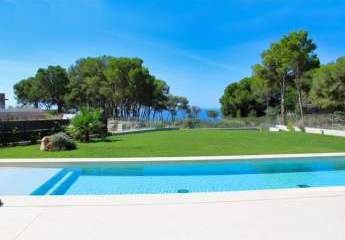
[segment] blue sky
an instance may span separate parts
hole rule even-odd
[[[290,31],[304,29],[308,31],[318,46],[317,52],[322,62],[325,63],[345,54],[345,1],[309,0],[304,1],[296,0],[244,0],[222,1],[190,0],[149,0],[143,1],[115,0],[0,0],[0,92],[5,92],[10,100],[8,104],[16,105],[12,89],[14,83],[35,73],[38,67],[58,64],[67,67],[81,57],[105,55],[136,57],[141,57],[154,75],[168,82],[173,94],[187,96],[192,104],[207,108],[219,107],[218,101],[226,85],[250,74],[252,65],[260,61],[260,53],[282,35]]]

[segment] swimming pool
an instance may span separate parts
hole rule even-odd
[[[206,192],[215,192],[249,190],[293,188],[323,187],[328,186],[345,186],[345,157],[305,157],[303,158],[247,159],[241,160],[217,160],[162,162],[135,162],[103,163],[35,164],[31,166],[19,167],[0,167],[0,195],[79,195],[136,194],[175,193]]]

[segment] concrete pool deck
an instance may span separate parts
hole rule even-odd
[[[0,240],[44,240],[48,239],[57,240],[64,239],[101,240],[106,239],[135,240],[139,239],[156,240],[169,239],[173,240],[186,239],[204,239],[221,240],[238,239],[242,240],[253,239],[271,240],[298,239],[345,239],[345,187],[324,187],[320,188],[305,188],[270,190],[176,194],[118,195],[98,196],[94,195],[78,196],[0,196],[4,204],[0,209]],[[328,153],[324,154],[299,154],[201,157],[159,158],[87,159],[0,159],[0,166],[17,166],[35,163],[39,164],[79,162],[127,162],[150,161],[217,160],[299,157],[310,157],[345,156],[345,153]]]
[[[141,239],[153,240],[172,239],[220,239],[224,240],[235,239],[245,240],[250,239],[278,240],[289,239],[345,239],[345,187],[295,189],[275,190],[247,191],[219,193],[173,194],[108,196],[52,196],[32,197],[28,196],[10,197],[2,197],[4,204],[0,209],[0,240],[16,239],[21,240],[43,240],[47,239],[58,240],[80,239],[87,240],[95,239],[99,240],[106,239],[134,240]]]

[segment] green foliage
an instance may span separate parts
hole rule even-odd
[[[71,150],[76,149],[76,145],[74,141],[66,134],[62,132],[55,134],[50,136],[49,138],[51,143],[52,149],[52,151],[58,151]]]
[[[37,141],[42,139],[43,137],[63,130],[68,123],[68,120],[45,120],[27,121],[0,121],[0,144],[5,146],[9,144],[15,144],[19,142],[29,142],[33,144],[37,143]]]
[[[295,130],[294,126],[294,122],[290,120],[289,119],[287,126],[287,127],[290,132],[294,132]]]
[[[281,39],[271,44],[269,48],[263,52],[261,56],[262,60],[260,64],[256,64],[252,67],[253,73],[251,77],[245,78],[236,83],[232,83],[225,89],[224,94],[220,100],[222,107],[222,112],[224,116],[230,116],[235,117],[242,116],[247,116],[252,112],[256,110],[257,116],[267,113],[269,108],[275,108],[280,104],[280,123],[285,124],[287,112],[295,112],[297,109],[303,126],[303,108],[307,105],[310,89],[314,86],[316,81],[313,81],[313,73],[320,65],[319,59],[315,53],[316,45],[308,36],[307,31],[296,31],[283,36]],[[322,95],[321,87],[315,86],[315,95]]]
[[[258,127],[263,128],[267,128],[268,126],[272,126],[273,123],[274,125],[276,120],[274,116],[274,118],[269,118],[267,116],[263,117],[255,117],[235,118],[223,118],[218,122],[215,125],[216,128],[242,128],[253,127],[257,128]]]
[[[200,126],[200,120],[196,119],[186,118],[188,119],[183,120],[182,127],[185,128],[190,128],[188,129],[196,128]]]
[[[222,115],[226,116],[239,117],[246,117],[253,111],[259,116],[263,115],[263,113],[265,106],[257,100],[253,94],[252,86],[253,78],[245,78],[236,83],[232,83],[225,89],[224,94],[220,99]]]
[[[214,121],[218,118],[219,114],[218,111],[212,110],[207,110],[207,114],[208,118],[209,118]]]
[[[148,119],[156,113],[160,114],[169,107],[169,86],[163,81],[158,79],[151,74],[147,68],[143,66],[143,60],[136,58],[116,58],[108,56],[95,58],[85,58],[78,61],[70,68],[69,73],[70,80],[69,91],[66,98],[70,106],[77,108],[84,106],[96,108],[101,108],[106,116],[111,116],[117,118]],[[176,109],[171,109],[171,114]]]
[[[100,57],[91,57],[79,59],[76,63],[69,68],[67,74],[65,70],[58,66],[54,67],[50,66],[46,69],[39,69],[34,77],[22,80],[14,86],[15,93],[19,102],[23,104],[33,105],[37,107],[43,106],[47,109],[57,106],[59,112],[70,109],[74,110],[82,107],[101,108],[105,116],[110,117],[125,119],[147,120],[158,114],[162,118],[164,110],[168,110],[175,119],[177,110],[181,110],[186,113],[189,107],[189,101],[184,97],[176,97],[169,94],[170,89],[166,82],[158,79],[150,73],[148,69],[143,65],[143,60],[138,58],[117,58],[109,56],[102,56]],[[177,98],[177,104],[173,103]]]
[[[251,85],[251,89],[255,98],[257,102],[264,106],[265,106],[266,110],[265,109],[266,113],[268,109],[273,106],[277,104],[278,100],[276,96],[279,91],[278,85],[277,84],[274,80],[273,76],[272,75],[264,66],[260,64],[257,64],[252,67],[253,73],[252,81]]]
[[[56,105],[60,113],[65,105],[65,101],[64,97],[68,89],[69,79],[67,73],[65,69],[59,66],[50,66],[46,69],[40,68],[37,72],[35,76],[25,79],[14,85],[14,90],[18,101],[25,105],[33,105],[38,108],[40,104],[49,109],[53,106]]]
[[[321,68],[315,71],[313,75],[313,83],[310,94],[310,99],[313,104],[318,107],[326,109],[330,111],[341,111],[345,110],[345,57],[340,57],[342,58],[338,58],[336,62],[321,66]]]
[[[99,134],[103,131],[104,125],[100,120],[102,112],[98,109],[94,110],[89,108],[81,108],[79,112],[76,116],[72,118],[70,126],[67,129],[68,133],[72,135],[75,139],[79,140],[82,142],[89,142],[90,140],[90,135],[93,134]]]
[[[311,79],[307,78],[302,79],[303,75],[308,71],[312,69],[317,68],[320,66],[319,58],[314,53],[316,46],[311,39],[308,38],[308,33],[305,31],[300,31],[296,32],[292,32],[286,36],[283,37],[281,41],[288,50],[289,52],[289,77],[293,80],[295,89],[296,89],[299,108],[300,118],[300,125],[304,127],[303,108],[304,104],[303,99],[303,86],[306,82],[305,81]]]
[[[195,120],[199,120],[199,116],[201,111],[201,108],[197,106],[191,106],[189,113],[189,116],[187,116],[191,119]]]
[[[21,81],[14,85],[14,91],[18,102],[24,105],[28,105],[32,104],[33,106],[37,108],[40,102],[41,97],[40,94],[38,84],[35,78],[34,77],[30,77]]]
[[[281,39],[280,41],[272,43],[269,49],[265,50],[261,55],[262,59],[262,64],[267,76],[269,76],[269,80],[273,80],[275,84],[279,86],[280,108],[280,112],[281,118],[280,123],[285,125],[285,112],[286,114],[285,97],[286,89],[289,82],[290,58],[290,52]]]
[[[179,109],[180,110],[183,111],[185,115],[191,113],[191,109],[189,106],[189,102],[185,97],[169,95],[168,96],[166,104],[166,109],[170,114],[172,123],[173,122],[175,122],[177,113]]]

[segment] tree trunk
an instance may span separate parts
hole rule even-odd
[[[280,123],[281,125],[285,125],[286,121],[284,120],[286,119],[285,116],[285,94],[286,84],[286,80],[284,76],[281,81],[281,98],[280,115],[281,115],[280,118]]]
[[[90,138],[89,133],[85,133],[84,140],[84,142],[88,143],[90,140]]]
[[[299,106],[300,112],[300,126],[303,127],[304,127],[304,115],[303,110],[302,95],[300,87],[297,87],[298,97]],[[298,83],[297,85],[299,85]]]
[[[58,110],[57,109],[58,113],[62,113],[62,104],[57,104]]]
[[[300,76],[301,74],[299,72],[299,68],[297,71],[296,80],[295,78],[295,83],[298,95],[298,99],[300,114],[300,126],[303,127],[304,127],[304,117],[303,110],[302,95],[301,84],[301,80]]]

